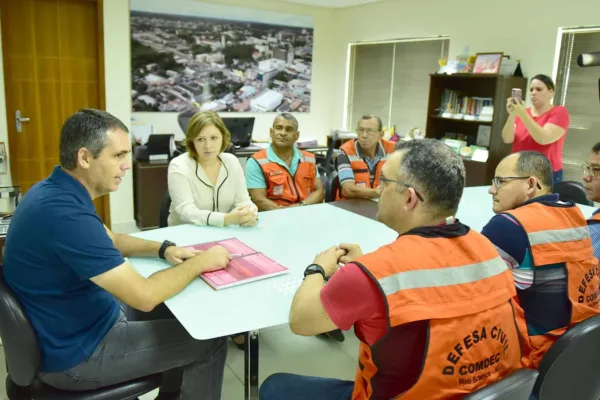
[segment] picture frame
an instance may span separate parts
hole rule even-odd
[[[0,142],[0,175],[3,175],[7,173],[7,166],[8,162],[7,158],[6,147],[4,142]]]
[[[493,52],[491,53],[477,53],[475,62],[473,70],[473,73],[480,74],[499,74],[500,68],[503,58],[503,52]]]

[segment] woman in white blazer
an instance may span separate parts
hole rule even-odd
[[[231,146],[231,135],[218,114],[213,112],[199,112],[192,117],[188,126],[185,141],[187,152],[173,159],[168,167],[168,186],[171,199],[168,221],[169,226],[187,223],[224,227],[229,225],[252,226],[256,224],[258,217],[257,208],[252,202],[248,193],[244,172],[239,161],[235,155],[223,152]],[[244,334],[232,335],[233,340],[239,349],[244,349]]]
[[[187,152],[173,159],[168,167],[168,186],[171,199],[168,221],[169,226],[188,223],[221,227],[231,225],[252,226],[256,224],[258,216],[256,206],[252,203],[246,186],[244,173],[240,163],[235,155],[222,152],[231,146],[231,135],[216,112],[199,112],[192,117],[188,126],[185,141]]]

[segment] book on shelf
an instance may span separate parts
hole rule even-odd
[[[444,89],[441,100],[440,107],[440,116],[446,118],[457,119],[461,119],[473,121],[492,121],[489,112],[491,107],[492,113],[493,115],[493,99],[489,97],[484,97],[468,96],[461,92],[449,89]]]
[[[269,258],[262,253],[256,251],[235,238],[221,240],[189,246],[185,248],[200,250],[206,250],[217,245],[223,246],[230,252],[232,259],[224,269],[201,274],[199,277],[216,290],[219,290],[244,284],[288,273],[288,269]]]

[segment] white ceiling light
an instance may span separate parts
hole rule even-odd
[[[377,2],[383,0],[284,0],[284,1],[303,4],[315,6],[327,7],[334,8],[340,8],[360,5],[370,3]]]

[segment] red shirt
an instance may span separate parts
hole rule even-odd
[[[362,269],[355,264],[351,263],[343,267],[335,273],[320,292],[320,297],[325,309],[333,323],[342,330],[349,330],[354,324],[356,335],[368,345],[372,346],[387,333],[387,320],[386,309],[383,296],[376,284],[366,274]],[[428,323],[425,320],[403,325],[402,337],[406,339],[398,345],[396,363],[393,371],[381,371],[394,377],[395,381],[394,386],[399,394],[406,391],[417,381],[422,369],[426,345]]]
[[[512,146],[511,153],[522,151],[537,151],[545,155],[551,162],[553,173],[562,169],[562,152],[565,138],[564,134],[559,140],[547,145],[542,145],[537,143],[530,134],[520,118],[516,116],[515,121],[515,134]],[[566,132],[569,126],[570,118],[567,109],[562,106],[555,106],[543,114],[536,117],[531,115],[531,109],[527,107],[526,112],[533,118],[536,123],[542,127],[549,123],[564,128]]]

